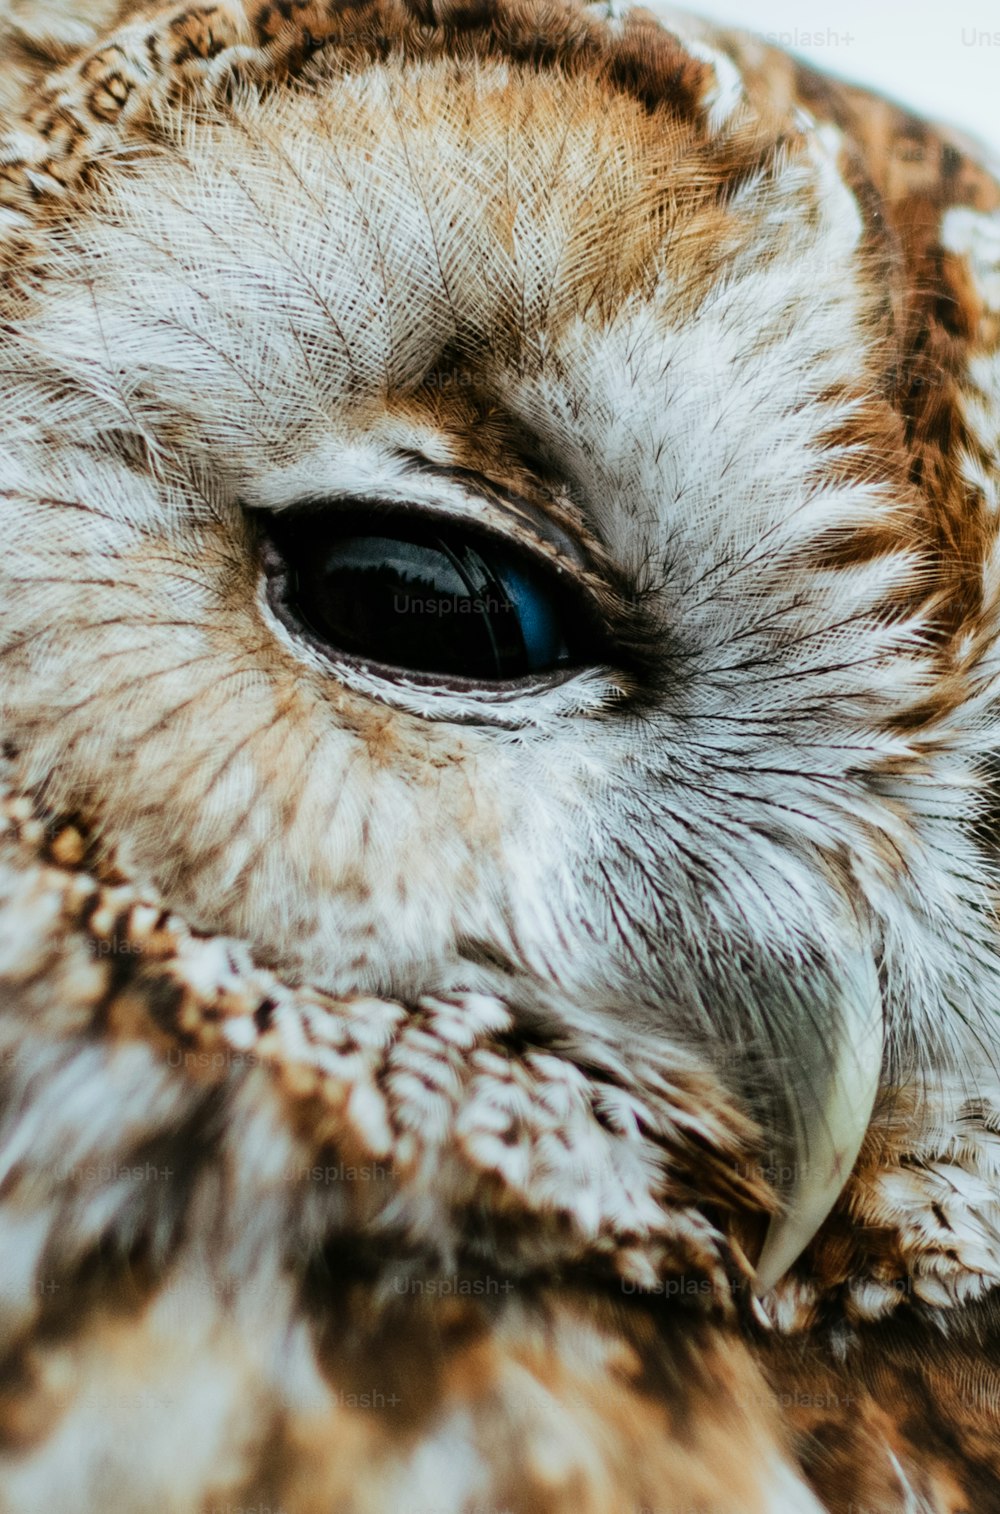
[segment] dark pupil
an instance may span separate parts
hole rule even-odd
[[[569,654],[553,593],[529,564],[499,548],[443,530],[410,528],[387,534],[298,533],[298,548],[283,553],[292,569],[291,592],[295,608],[315,636],[344,652],[409,670],[487,680],[507,680],[567,663]]]

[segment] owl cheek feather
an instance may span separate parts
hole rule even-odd
[[[762,1295],[774,1286],[812,1240],[846,1184],[869,1125],[880,1079],[884,1038],[882,998],[874,956],[861,945],[853,952],[838,988],[838,1001],[830,1007],[830,1038],[824,1041],[813,1033],[804,1047],[799,1080],[792,1096],[791,1176],[782,1212],[772,1220],[756,1268],[756,1291]]]

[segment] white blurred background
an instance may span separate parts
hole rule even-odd
[[[882,91],[924,115],[952,123],[1000,149],[1000,3],[996,0],[811,0],[673,0],[683,8],[753,32],[810,60],[815,66]]]

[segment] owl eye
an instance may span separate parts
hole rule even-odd
[[[416,521],[383,513],[354,519],[335,512],[329,517],[313,515],[273,520],[270,539],[283,568],[282,608],[317,641],[330,650],[412,672],[499,683],[569,667],[587,661],[583,617],[555,569],[501,539],[468,532],[448,521]]]

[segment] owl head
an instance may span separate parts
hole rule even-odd
[[[997,321],[973,273],[982,218],[971,192],[923,235],[906,235],[890,164],[861,163],[840,125],[779,106],[688,22],[602,5],[372,1],[359,6],[194,4],[128,18],[112,39],[82,47],[22,104],[5,153],[0,312],[0,704],[11,783],[55,812],[80,814],[115,867],[202,933],[241,939],[262,967],[345,1000],[491,995],[571,1058],[592,1042],[706,1068],[793,1161],[786,1210],[759,1263],[765,1286],[797,1255],[846,1180],[879,1091],[967,1072],[999,1007],[991,845],[997,482],[987,463],[970,354]],[[932,245],[953,301],[924,296]]]

